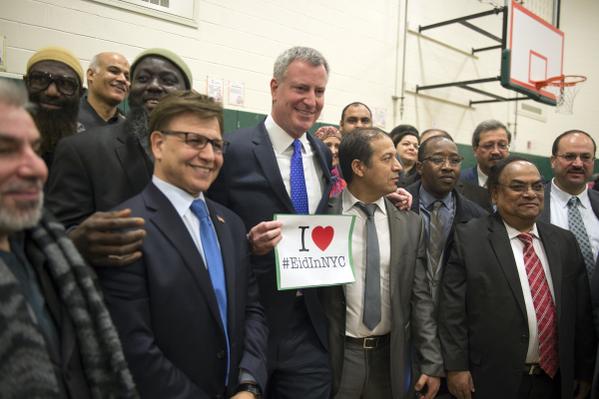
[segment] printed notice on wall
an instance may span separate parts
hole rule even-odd
[[[274,219],[282,222],[282,239],[275,248],[275,252],[278,290],[285,290],[344,284],[354,282],[353,262],[351,256],[351,241],[355,216],[338,215],[288,215],[276,214]]]
[[[229,84],[228,100],[230,105],[240,106],[244,106],[244,83],[239,81],[230,81]]]
[[[216,102],[222,103],[223,101],[224,87],[224,83],[222,79],[217,79],[208,77],[207,82],[207,89],[206,91],[208,96],[212,97]]]

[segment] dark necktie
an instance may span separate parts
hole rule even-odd
[[[360,208],[367,216],[366,229],[366,266],[364,296],[363,322],[365,326],[372,330],[381,322],[381,305],[380,282],[380,261],[379,244],[374,219],[374,214],[377,204],[366,204],[358,202],[356,206]]]
[[[579,245],[584,259],[588,276],[590,282],[594,269],[594,263],[595,263],[588,235],[579,210],[578,207],[580,200],[576,197],[571,197],[567,204],[568,208],[568,223],[570,231],[574,234]]]
[[[299,139],[295,139],[293,142],[293,146],[294,150],[291,158],[290,175],[290,197],[297,214],[309,214],[308,199],[302,159],[302,145]]]
[[[532,297],[537,321],[539,345],[539,363],[542,369],[552,378],[554,377],[558,368],[559,360],[557,348],[557,319],[555,305],[553,300],[542,264],[535,251],[533,245],[533,238],[531,234],[525,233],[520,233],[518,237],[524,245],[523,252],[525,268],[527,275]]]
[[[443,201],[435,201],[432,205],[432,209],[430,213],[429,228],[429,252],[428,250],[429,262],[432,265],[433,275],[436,274],[441,254],[445,245],[444,238],[442,221],[440,215],[441,211],[440,209],[443,205]]]
[[[227,384],[230,364],[230,353],[227,322],[227,298],[226,283],[223,263],[216,233],[208,212],[205,202],[201,198],[193,201],[191,208],[192,211],[200,221],[200,237],[210,279],[217,300],[221,322],[223,327],[226,340],[227,350],[227,369],[225,385]]]

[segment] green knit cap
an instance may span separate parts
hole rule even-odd
[[[130,76],[133,77],[135,69],[141,60],[146,57],[154,55],[159,56],[168,60],[178,67],[182,73],[185,80],[186,89],[191,89],[193,80],[191,71],[187,64],[183,60],[183,59],[173,52],[167,49],[159,48],[151,48],[140,53],[136,58],[131,65],[130,70]]]

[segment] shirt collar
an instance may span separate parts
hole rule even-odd
[[[488,178],[488,174],[487,176],[481,169],[479,164],[477,162],[476,168],[477,166],[477,173],[479,181],[480,182],[484,183],[485,187],[486,186]]]
[[[342,191],[341,197],[342,195],[342,210],[344,215],[350,210],[355,207],[356,203],[363,202],[358,199],[349,191],[347,187]],[[373,203],[377,205],[378,211],[382,212],[385,216],[387,215],[384,197],[382,197]]]
[[[83,105],[85,107],[91,112],[96,115],[97,118],[103,121],[103,120],[93,107],[91,105],[88,100],[88,96],[86,92],[81,98],[81,102]],[[109,123],[113,123],[121,118],[125,119],[123,115],[118,107],[117,107],[114,114],[105,122]]]
[[[288,134],[285,130],[276,123],[270,114],[269,114],[265,120],[264,124],[268,134],[274,150],[276,154],[281,154],[287,151],[292,145],[294,138]],[[307,147],[309,144],[305,131],[299,139],[302,144],[305,153]]]
[[[201,199],[205,201],[205,199],[202,192],[196,198],[180,188],[173,185],[159,178],[155,175],[152,176],[152,181],[157,187],[169,200],[177,212],[181,217],[189,210],[193,201],[197,199]]]
[[[505,227],[507,231],[508,236],[510,240],[517,238],[518,235],[523,233],[506,223],[505,220],[502,220]],[[532,235],[534,238],[539,239],[539,236],[536,224],[536,222],[532,227],[530,231],[528,233]]]
[[[451,191],[444,197],[440,199],[435,197],[425,190],[421,183],[419,191],[419,197],[420,207],[428,210],[432,204],[436,201],[441,201],[443,205],[448,209],[453,209],[453,192]]]
[[[588,195],[588,188],[585,188],[581,193],[577,195],[573,195],[566,192],[556,185],[554,177],[551,182],[551,191],[550,200],[555,200],[561,209],[567,207],[568,202],[571,197],[577,197],[579,200],[581,205],[586,209],[590,209],[591,205],[589,196]]]

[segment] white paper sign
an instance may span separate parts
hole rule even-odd
[[[286,215],[276,214],[273,219],[283,222],[282,239],[275,248],[275,252],[278,290],[282,290],[335,285],[355,282],[351,252],[351,242],[355,216],[333,215]]]

